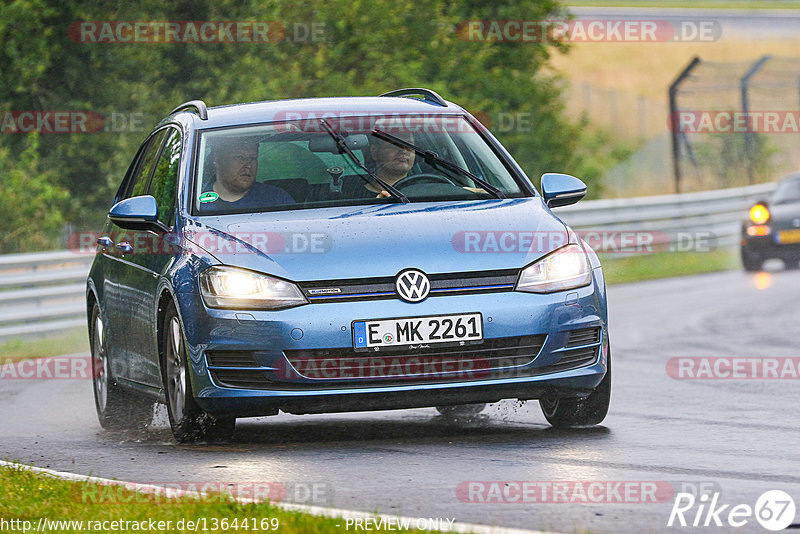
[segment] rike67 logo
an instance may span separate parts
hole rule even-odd
[[[773,531],[783,530],[790,526],[794,521],[796,510],[794,501],[790,495],[780,490],[771,490],[762,494],[757,500],[754,507],[747,504],[724,504],[720,502],[720,493],[703,494],[698,497],[690,493],[677,493],[667,526],[718,527],[741,527],[746,525],[754,518],[763,528]]]

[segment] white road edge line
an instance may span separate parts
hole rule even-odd
[[[197,497],[203,496],[207,492],[169,489],[160,486],[115,480],[53,470],[19,463],[0,460],[0,466],[30,471],[69,481],[88,482],[103,485],[123,486],[136,491],[156,495],[161,495],[167,493],[172,497],[190,496]],[[388,514],[380,514],[290,503],[275,502],[269,504],[285,510],[303,512],[314,515],[345,519],[370,518],[389,520],[395,522],[406,520],[414,524],[418,518],[413,518]],[[455,521],[449,531],[461,534],[560,534],[553,531],[527,530],[466,523]],[[235,497],[235,500],[242,504],[260,503],[264,501],[243,497]]]

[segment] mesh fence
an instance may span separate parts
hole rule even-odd
[[[677,84],[671,121],[676,149],[676,189],[685,192],[731,187],[771,181],[800,168],[800,65],[800,58],[765,57],[755,61],[731,62],[697,62]]]

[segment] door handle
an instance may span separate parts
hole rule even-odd
[[[113,246],[113,242],[110,238],[106,236],[102,236],[97,239],[96,243],[102,247],[104,248],[108,248]]]
[[[132,252],[132,247],[129,242],[125,241],[122,241],[116,245],[116,247],[121,253],[126,254]]]

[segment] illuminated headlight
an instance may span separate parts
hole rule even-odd
[[[200,274],[199,278],[201,294],[207,306],[212,308],[257,309],[274,310],[306,304],[307,301],[297,286],[290,282],[259,273],[228,267],[211,267]]]
[[[581,287],[589,284],[591,279],[591,268],[587,257],[582,247],[578,245],[572,244],[563,247],[525,268],[521,273],[515,289],[519,291],[539,293],[547,293]]]
[[[751,207],[749,214],[751,221],[756,224],[763,224],[767,222],[770,218],[770,213],[768,209],[765,205],[761,204],[757,204]]]

